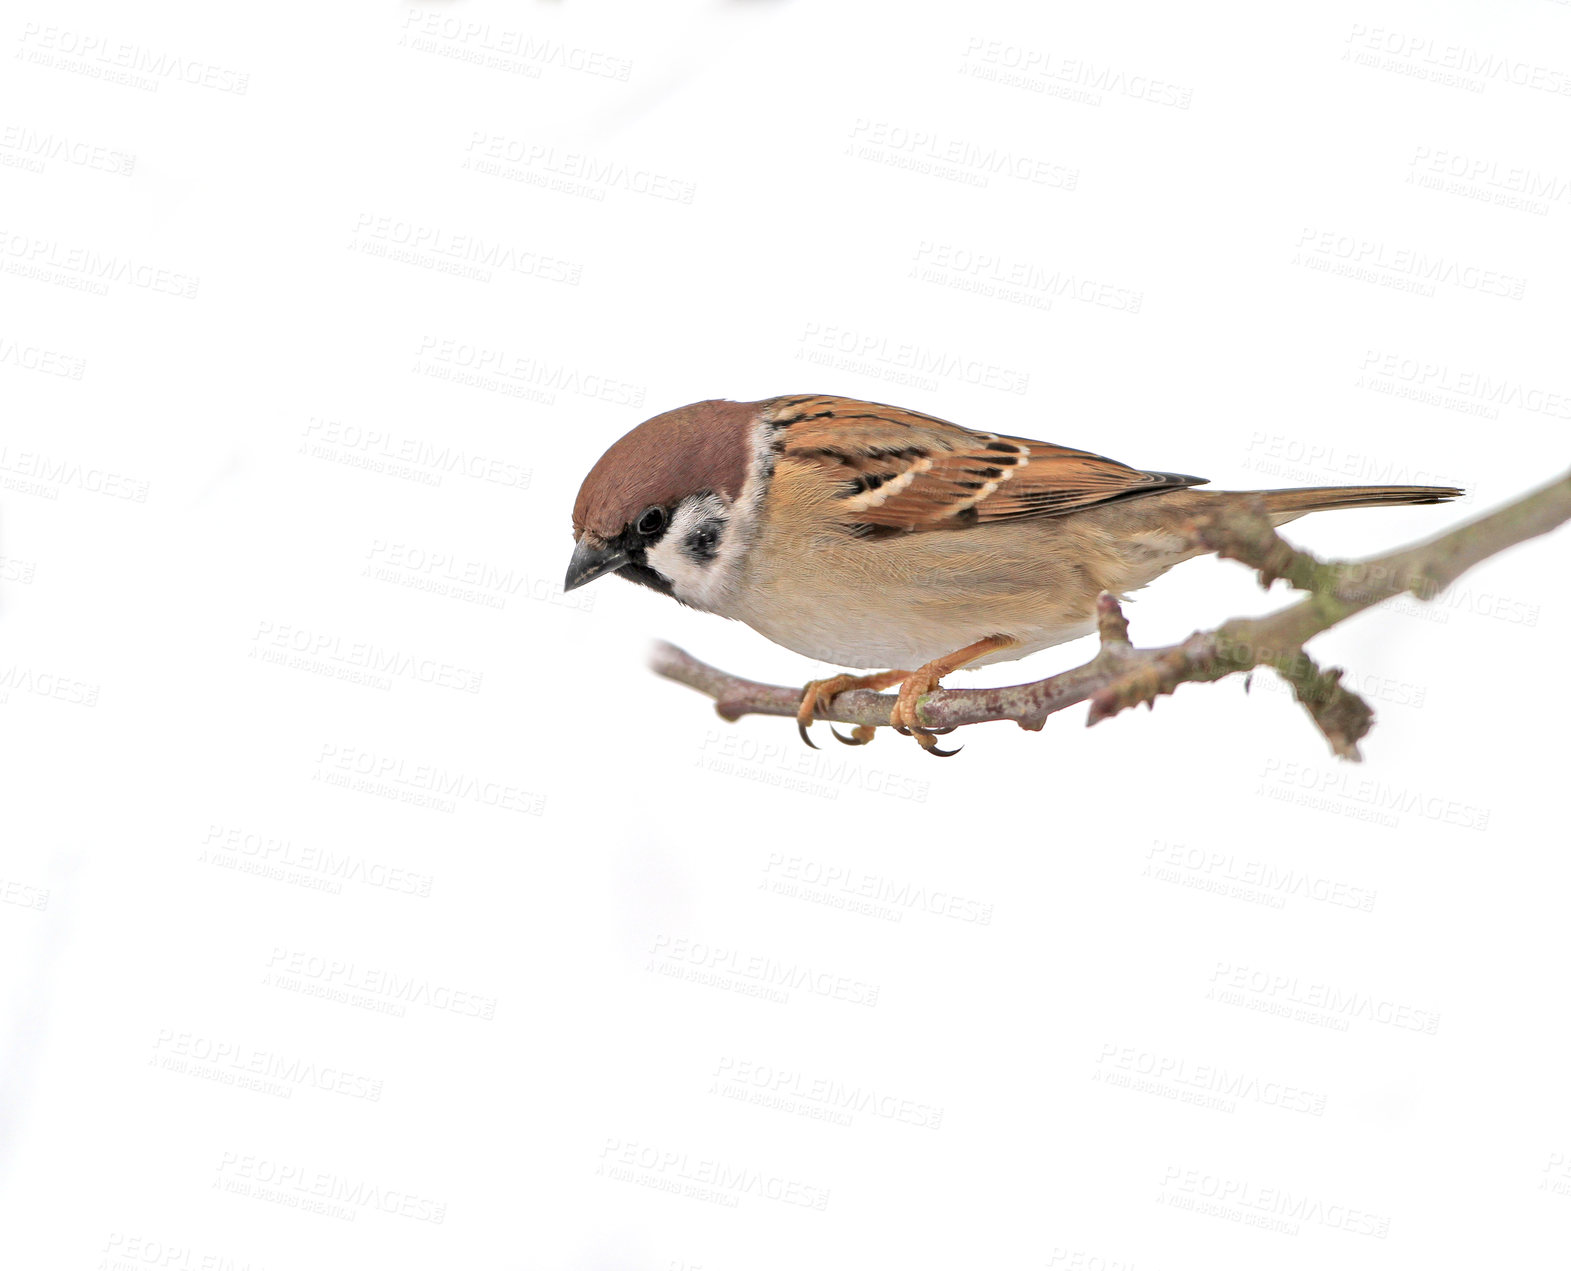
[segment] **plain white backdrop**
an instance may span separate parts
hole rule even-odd
[[[1566,537],[1545,538],[1492,559],[1431,605],[1389,604],[1315,642],[1379,712],[1361,767],[1339,763],[1273,678],[1195,687],[1087,732],[1077,709],[1032,735],[1002,723],[966,731],[962,756],[939,763],[902,738],[811,753],[783,719],[720,722],[705,699],[646,671],[654,637],[751,677],[791,684],[831,671],[615,578],[563,596],[572,497],[601,450],[647,416],[699,398],[855,394],[1241,487],[1397,481],[1461,484],[1463,504],[1313,516],[1289,537],[1326,554],[1369,554],[1438,532],[1555,476],[1565,462],[1571,11],[1561,3],[1188,6],[468,3],[129,9],[74,1],[10,9],[0,117],[0,683],[5,811],[0,831],[0,1232],[15,1268],[1051,1268],[1545,1266],[1571,1225],[1571,1119],[1564,1079]],[[1194,561],[1127,606],[1138,643],[1280,605],[1235,564]],[[1084,641],[953,682],[1016,683],[1084,660]]]

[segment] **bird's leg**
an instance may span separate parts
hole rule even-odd
[[[997,635],[985,638],[954,652],[932,661],[908,675],[903,682],[889,722],[899,731],[913,736],[929,753],[942,757],[952,756],[959,750],[941,750],[936,745],[936,733],[919,725],[916,709],[921,698],[937,689],[943,676],[991,652],[1017,644],[1012,637]]]
[[[805,685],[797,719],[800,737],[810,748],[818,748],[810,739],[807,731],[819,702],[828,705],[838,693],[855,689],[881,690],[904,680],[911,672],[903,670],[892,670],[869,675],[859,676],[843,674],[825,679],[812,681]],[[872,740],[875,730],[870,725],[861,725],[854,728],[850,740],[831,728],[838,740],[851,745],[862,745]]]

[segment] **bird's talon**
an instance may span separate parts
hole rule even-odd
[[[850,746],[860,746],[868,744],[875,736],[876,730],[873,726],[861,725],[854,727],[850,735],[843,735],[831,725],[831,731],[835,738],[843,744]]]
[[[797,724],[799,735],[801,739],[809,748],[818,749],[809,736],[806,724],[799,717]]]

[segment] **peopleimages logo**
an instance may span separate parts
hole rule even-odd
[[[1521,299],[1525,292],[1526,278],[1407,246],[1392,244],[1355,234],[1306,226],[1301,229],[1293,263],[1354,277],[1432,295],[1435,284],[1512,299]]]
[[[1306,981],[1295,975],[1275,973],[1259,968],[1219,960],[1213,972],[1208,997],[1235,1005],[1243,1004],[1247,997],[1282,1004],[1284,1009],[1265,1013],[1284,1014],[1295,1005],[1322,1012],[1343,1022],[1355,1019],[1394,1026],[1401,1029],[1433,1035],[1438,1032],[1440,1017],[1438,1012],[1416,1008],[1398,1001],[1317,981]]]
[[[1231,1113],[1240,1102],[1319,1117],[1325,1110],[1327,1095],[1215,1063],[1198,1062],[1137,1047],[1106,1043],[1101,1047],[1093,1080],[1104,1084],[1161,1095],[1193,1106],[1212,1107]]]
[[[693,203],[697,186],[691,181],[578,151],[560,150],[555,145],[474,129],[467,150],[466,166],[487,175],[511,176],[533,184],[547,184],[551,179],[562,180],[564,192],[585,193],[602,202],[607,191],[619,191],[685,205]],[[532,182],[520,175],[527,170],[541,179]]]
[[[1475,831],[1487,831],[1492,811],[1435,792],[1395,785],[1370,777],[1359,778],[1341,769],[1333,770],[1306,764],[1272,758],[1265,762],[1261,775],[1266,784],[1257,793],[1275,790],[1284,795],[1303,796],[1296,799],[1302,806],[1313,806],[1329,811],[1342,811],[1349,815],[1366,814],[1370,818],[1389,817],[1392,825],[1398,815],[1410,815]]]
[[[984,926],[992,923],[993,905],[938,888],[932,888],[879,874],[865,872],[849,866],[824,862],[797,854],[770,852],[762,871],[770,880],[781,880],[798,885],[799,890],[892,906],[902,912],[920,912]]]
[[[46,453],[25,450],[13,452],[9,446],[0,446],[0,474],[10,473],[37,489],[30,492],[54,491],[43,497],[58,498],[58,489],[71,488],[86,492],[137,503],[146,503],[151,485],[148,481],[72,460],[58,459]]]
[[[445,10],[414,7],[404,14],[404,33],[452,43],[472,55],[460,60],[486,62],[487,53],[503,60],[496,64],[504,69],[509,59],[537,73],[540,67],[551,67],[623,82],[629,80],[633,63],[628,59],[538,36],[526,31],[492,27],[490,23],[463,19]]]
[[[609,1136],[602,1147],[596,1173],[623,1181],[640,1182],[655,1188],[694,1196],[699,1199],[713,1199],[734,1208],[740,1198],[748,1196],[824,1211],[829,1204],[830,1190],[719,1159],[696,1157],[686,1152],[666,1150],[651,1145]],[[704,1190],[687,1190],[684,1185],[697,1189],[710,1189],[714,1194],[705,1194]]]
[[[1309,1223],[1334,1231],[1383,1239],[1389,1234],[1390,1218],[1286,1188],[1259,1185],[1251,1181],[1171,1164],[1165,1169],[1161,1184],[1165,1192],[1158,1199],[1176,1208],[1193,1208],[1214,1216],[1238,1220],[1245,1215],[1287,1224]],[[1297,1227],[1285,1228],[1275,1227],[1297,1235]]]
[[[1018,395],[1026,394],[1030,380],[1029,373],[998,365],[958,351],[893,340],[880,333],[818,322],[807,322],[799,342],[797,357],[818,364],[862,373],[899,382],[917,383],[937,389],[939,379],[950,379],[973,386],[990,388]]]
[[[1354,59],[1365,65],[1377,65],[1379,56],[1384,56],[1393,69],[1407,63],[1416,78],[1455,79],[1464,88],[1468,79],[1479,86],[1471,91],[1482,92],[1489,81],[1501,82],[1554,95],[1571,96],[1571,76],[1561,69],[1520,60],[1511,56],[1452,43],[1421,34],[1355,23],[1345,41],[1348,51],[1365,55]],[[1375,61],[1363,60],[1373,55]]]
[[[528,396],[547,405],[554,404],[556,392],[566,393],[619,406],[637,406],[643,403],[647,389],[578,366],[551,362],[506,350],[426,334],[417,349],[414,371],[431,377],[488,388],[515,396]]]
[[[950,179],[985,187],[990,176],[999,175],[1024,182],[1070,192],[1077,188],[1081,171],[1052,161],[1003,147],[859,116],[850,133],[854,156],[934,175],[950,174]]]
[[[1274,898],[1302,898],[1365,912],[1374,908],[1378,892],[1316,874],[1278,866],[1266,861],[1237,857],[1233,852],[1157,840],[1146,850],[1144,874],[1163,877],[1163,871],[1179,871],[1219,885],[1236,884]]]
[[[716,1068],[711,1092],[762,1106],[772,1107],[805,1117],[849,1125],[853,1116],[864,1113],[879,1119],[932,1130],[940,1129],[945,1110],[877,1087],[806,1074],[791,1069],[736,1056],[722,1056]]]
[[[268,873],[296,870],[338,888],[345,882],[357,883],[375,889],[425,898],[430,896],[434,880],[432,875],[394,867],[369,859],[357,852],[306,844],[297,845],[292,839],[268,836],[231,826],[210,823],[200,845],[202,858],[221,859],[255,864]]]
[[[359,672],[379,687],[391,687],[392,680],[399,679],[476,694],[483,684],[484,672],[365,640],[350,640],[339,635],[290,623],[259,619],[250,656],[276,664],[335,672]]]
[[[333,1065],[325,1065],[297,1056],[255,1047],[232,1039],[215,1039],[193,1032],[161,1027],[153,1047],[153,1061],[164,1069],[289,1098],[295,1089],[310,1088],[377,1103],[382,1099],[383,1081]]]
[[[1448,397],[1475,402],[1493,408],[1509,407],[1562,420],[1571,420],[1571,384],[1548,388],[1503,375],[1488,373],[1449,364],[1443,360],[1409,355],[1377,348],[1368,348],[1358,369],[1361,374],[1389,381],[1412,392],[1399,392],[1394,395],[1416,397],[1421,393],[1435,394],[1437,401]]]
[[[646,969],[728,989],[744,988],[747,994],[784,1004],[790,990],[801,990],[820,997],[871,1007],[878,1005],[879,985],[872,985],[808,964],[782,962],[765,955],[751,955],[720,945],[662,934],[655,937]]]
[[[276,1160],[263,1156],[226,1151],[218,1162],[214,1186],[221,1190],[309,1211],[317,1209],[334,1217],[353,1219],[357,1212],[374,1212],[438,1224],[444,1223],[448,1203],[339,1173],[315,1169],[298,1162]]]
[[[913,268],[907,276],[957,289],[1049,309],[1055,298],[1138,315],[1144,300],[1144,293],[1061,268],[1051,267],[1033,261],[1011,260],[999,253],[923,239],[915,251]]]
[[[19,41],[18,58],[145,90],[156,91],[162,82],[177,82],[245,96],[250,75],[196,59],[186,58],[109,37],[30,21],[25,24]]]
[[[83,378],[86,365],[85,357],[20,343],[0,336],[0,366],[8,365],[21,369],[78,381]]]
[[[441,1011],[487,1020],[494,1018],[497,1003],[494,997],[478,995],[417,975],[404,975],[393,969],[362,965],[354,961],[275,946],[265,965],[278,987],[298,992],[300,980],[331,987],[339,994],[359,994],[401,1005],[418,1005]],[[337,999],[335,994],[309,994]]]
[[[417,263],[426,257],[445,266],[476,266],[476,276],[490,277],[489,271],[508,272],[576,286],[581,279],[582,265],[538,250],[498,241],[467,231],[454,232],[439,226],[363,211],[357,217],[353,232],[363,249],[376,245],[377,253],[391,255],[404,248],[409,261]]]
[[[107,294],[110,284],[125,283],[137,288],[187,299],[197,296],[200,285],[199,277],[145,261],[114,254],[106,254],[93,247],[80,246],[0,228],[0,257],[9,273],[51,281],[62,278],[71,285],[84,287],[96,294]]]
[[[438,764],[418,762],[397,755],[366,750],[357,746],[323,743],[318,759],[318,772],[312,779],[347,788],[390,794],[407,802],[422,803],[429,799],[450,811],[458,799],[507,811],[533,815],[543,815],[546,796],[525,789],[511,781],[488,779]]]
[[[0,162],[8,162],[7,152],[20,160],[19,165],[41,172],[45,163],[57,160],[73,166],[112,175],[130,176],[135,172],[136,156],[98,144],[50,132],[42,132],[16,124],[6,124],[0,131]]]
[[[1188,111],[1193,90],[1177,84],[1045,48],[1025,46],[1005,40],[971,36],[964,52],[962,70],[980,79],[992,80],[1100,106],[1102,93]]]

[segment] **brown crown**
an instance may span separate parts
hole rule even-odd
[[[735,500],[745,482],[751,460],[751,425],[762,402],[742,403],[716,399],[694,403],[654,417],[638,425],[609,448],[588,473],[577,497],[572,516],[575,539],[587,531],[602,539],[613,539],[648,506],[670,506],[689,494],[710,490]]]

